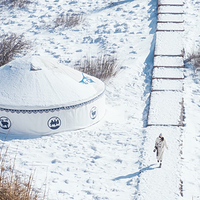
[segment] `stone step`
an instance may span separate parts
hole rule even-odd
[[[175,6],[183,6],[184,5],[184,1],[182,0],[158,0],[158,6],[164,6],[168,5]]]
[[[184,87],[183,80],[179,80],[175,79],[174,80],[168,79],[153,79],[152,82],[152,86],[151,90],[154,91],[183,91],[184,89]]]
[[[182,114],[183,106],[183,94],[182,92],[172,91],[153,91],[155,92],[151,92],[151,99],[149,113],[148,118],[148,122],[147,126],[183,126],[183,118]]]
[[[183,8],[183,6],[159,6],[158,9],[158,14],[183,14],[184,13]]]
[[[184,69],[182,68],[178,68],[162,67],[157,67],[155,68],[154,68],[153,72],[152,79],[184,79]]]
[[[156,33],[156,40],[154,56],[183,56],[184,52],[182,51],[184,51],[182,39],[182,32],[164,32],[166,31],[160,32],[161,31],[157,32]]]
[[[183,57],[181,56],[176,57],[174,56],[155,56],[154,59],[154,67],[178,67],[183,68],[184,66]]]
[[[177,23],[170,22],[166,23],[158,23],[157,26],[157,31],[184,31],[184,27],[183,23]]]
[[[170,22],[177,23],[182,23],[184,22],[183,17],[183,15],[181,14],[158,14],[157,19],[157,23],[166,23]]]

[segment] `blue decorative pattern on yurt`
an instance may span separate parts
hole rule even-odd
[[[26,114],[26,113],[30,114],[35,113],[33,114],[42,113],[40,114],[45,113],[53,112],[63,110],[77,109],[76,108],[84,106],[90,103],[91,103],[99,98],[104,94],[105,90],[103,92],[94,98],[85,102],[78,104],[69,106],[65,106],[61,107],[48,109],[32,110],[24,110],[10,109],[0,108],[0,111],[2,111],[14,113],[21,114],[19,113]]]
[[[83,76],[82,80],[78,83],[88,84],[89,83],[93,83],[94,82],[91,78],[84,76],[83,72],[82,74]]]

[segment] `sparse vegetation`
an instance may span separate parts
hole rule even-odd
[[[54,26],[55,28],[60,26],[69,27],[74,27],[78,25],[84,21],[84,19],[83,14],[66,14],[62,13],[61,15],[57,17],[54,21]]]
[[[200,71],[200,50],[196,52],[194,52],[187,57],[189,58],[185,61],[188,62],[192,62],[193,63],[195,72],[198,71]]]
[[[21,174],[16,171],[15,168],[15,160],[9,159],[8,154],[8,148],[3,147],[1,148],[0,157],[0,200],[39,200],[39,192],[33,188],[33,175],[31,175],[27,177],[22,178]]]
[[[32,2],[28,0],[1,0],[0,3],[0,5],[3,5],[1,6],[5,5],[13,8],[16,7],[21,8],[25,7]]]
[[[95,59],[88,58],[86,59],[76,67],[75,68],[80,71],[98,78],[102,80],[106,80],[110,78],[115,76],[119,71],[119,66],[118,68],[117,60],[114,56],[102,55]]]
[[[31,47],[31,45],[30,41],[25,40],[25,38],[23,34],[22,35],[18,35],[14,33],[10,33],[12,34],[5,34],[1,36],[0,37],[0,66],[6,64],[12,60],[13,60],[16,55],[25,55]]]

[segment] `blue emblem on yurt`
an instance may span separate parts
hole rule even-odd
[[[59,128],[61,126],[61,122],[60,118],[56,117],[51,117],[48,121],[48,126],[49,128],[54,130]]]
[[[2,116],[4,117],[0,117],[0,127],[3,129],[9,129],[11,126],[11,122],[9,118]]]
[[[95,119],[97,115],[97,108],[95,106],[91,108],[93,109],[90,110],[90,117],[91,119]]]
[[[82,72],[83,77],[81,81],[78,83],[85,83],[83,84],[93,83],[94,82],[91,78],[84,76],[84,74]]]

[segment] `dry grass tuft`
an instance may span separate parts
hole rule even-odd
[[[60,26],[69,27],[74,27],[78,25],[84,21],[84,19],[83,14],[66,14],[62,13],[61,15],[57,17],[54,21],[54,28],[56,28]]]
[[[88,58],[84,60],[81,64],[75,67],[75,69],[87,74],[98,78],[104,81],[110,78],[115,76],[119,71],[117,60],[114,56],[102,55],[95,59]]]
[[[16,172],[15,167],[15,159],[12,163],[12,160],[8,158],[8,148],[3,147],[1,148],[0,157],[0,200],[38,200],[39,198],[39,192],[33,189],[33,176],[32,173],[29,177],[25,178],[21,178],[20,174]]]
[[[14,59],[14,56],[19,55],[25,55],[31,47],[31,42],[25,40],[24,35],[18,35],[14,33],[10,33],[12,34],[5,34],[1,36],[0,37],[0,66],[7,64],[9,62]]]
[[[198,71],[200,71],[200,50],[196,52],[194,52],[191,54],[189,56],[187,60],[187,62],[192,62],[194,66],[195,70],[195,72]]]
[[[0,3],[0,5],[5,6],[3,5],[8,6],[12,8],[16,7],[21,8],[25,7],[31,3],[33,3],[31,1],[27,0],[1,0]]]

